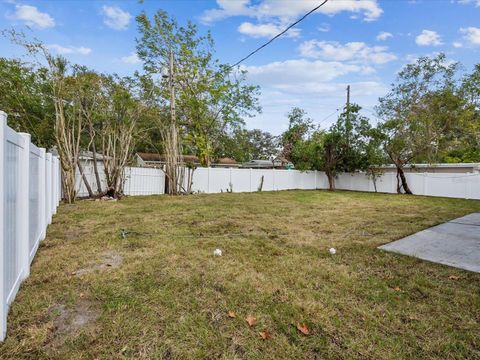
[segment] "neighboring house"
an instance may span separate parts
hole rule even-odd
[[[272,160],[252,160],[241,165],[242,168],[263,169],[294,169],[294,165],[290,162],[287,160],[283,158],[278,157]]]
[[[80,151],[79,156],[79,161],[81,161],[86,163],[93,162],[93,152],[89,151]],[[101,162],[103,162],[104,156],[103,154],[97,152],[96,155],[96,161]]]
[[[165,163],[165,156],[160,154],[152,153],[136,153],[134,157],[134,162],[136,166],[145,167],[162,167]],[[238,167],[239,165],[234,159],[228,158],[221,158],[211,164],[211,167],[224,167],[222,168]],[[183,155],[183,159],[184,163],[192,165],[197,167],[201,167],[201,165],[198,157],[193,155]]]
[[[405,173],[410,173],[414,172],[425,173],[480,173],[480,163],[439,163],[437,164],[416,164],[406,165],[403,169]],[[381,171],[387,173],[392,172],[396,172],[396,167],[392,164],[379,167]]]

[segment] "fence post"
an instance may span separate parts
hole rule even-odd
[[[4,161],[5,157],[5,128],[7,121],[7,114],[0,110],[0,251],[1,255],[0,258],[0,341],[4,341],[6,334],[6,324],[7,310],[6,297],[7,295],[4,290],[5,264],[4,254],[5,254],[4,220],[4,183],[5,165]]]
[[[56,157],[52,155],[51,170],[51,175],[52,179],[51,184],[51,209],[52,215],[57,213],[56,212],[56,170],[55,172],[56,166]]]
[[[19,249],[19,263],[23,273],[22,278],[24,279],[29,276],[30,271],[29,232],[30,225],[29,222],[29,191],[30,193],[29,181],[30,145],[31,135],[27,133],[19,133],[23,142],[20,153],[19,160],[19,171],[17,199],[17,229]]]
[[[41,231],[40,240],[44,240],[46,235],[46,229],[47,225],[46,218],[47,217],[46,212],[46,190],[45,192],[46,186],[46,152],[45,148],[39,148],[40,152],[39,177],[38,181],[39,193],[39,207],[40,211],[38,213],[39,220],[39,224]]]
[[[210,193],[210,167],[208,167],[207,170],[207,193]]]
[[[423,194],[425,196],[429,195],[428,194],[427,188],[428,180],[428,175],[425,171],[423,174],[424,179]]]
[[[274,191],[276,190],[275,183],[275,168],[272,168],[272,180],[273,184],[272,189]]]
[[[60,158],[57,158],[56,174],[57,178],[57,192],[56,190],[57,197],[56,201],[58,206],[60,205],[61,195],[61,186],[60,167]]]
[[[51,186],[52,176],[51,172],[52,154],[50,153],[46,153],[46,170],[45,168],[46,176],[46,184],[45,188],[46,204],[46,225],[51,224],[52,215],[51,208]]]
[[[59,206],[62,200],[62,176],[61,165],[61,161],[59,157],[58,160],[57,170],[58,184],[58,188],[57,186],[58,192],[58,196],[57,203]]]
[[[249,172],[249,192],[252,192],[252,170],[250,167]]]

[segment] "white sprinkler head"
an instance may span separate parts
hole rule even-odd
[[[330,254],[333,254],[331,255],[336,254],[336,249],[334,248],[330,248],[329,250]]]
[[[217,248],[217,249],[214,250],[214,256],[222,256],[222,250]]]

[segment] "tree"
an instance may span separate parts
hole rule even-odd
[[[243,123],[242,117],[251,115],[260,110],[258,103],[258,87],[245,84],[245,72],[236,70],[214,59],[214,43],[210,34],[199,36],[197,27],[190,22],[185,27],[180,26],[163,11],[158,11],[151,21],[144,13],[137,17],[139,27],[142,37],[137,40],[137,49],[139,57],[144,61],[144,68],[151,77],[163,73],[171,57],[173,64],[173,84],[175,88],[175,94],[176,114],[178,118],[179,134],[193,148],[203,166],[209,166],[216,151],[220,146],[220,141],[228,131]],[[171,97],[167,90],[167,80],[163,80],[159,85],[159,106],[162,107]]]
[[[390,159],[395,164],[397,171],[397,191],[411,194],[403,169],[405,165],[415,160],[435,161],[438,156],[450,143],[449,135],[453,133],[452,129],[457,129],[463,108],[455,97],[455,75],[458,67],[458,63],[448,63],[444,54],[440,54],[435,57],[421,57],[415,63],[409,64],[402,69],[388,94],[380,99],[377,108],[377,113],[384,121],[380,127],[384,134],[384,148]]]
[[[476,64],[473,69],[472,73],[465,75],[462,80],[461,85],[461,93],[466,99],[469,103],[475,105],[476,110],[480,112],[480,64]]]
[[[74,66],[75,90],[74,94],[75,100],[79,105],[81,114],[84,120],[87,134],[87,141],[83,145],[84,149],[92,152],[92,159],[96,185],[98,194],[102,194],[102,188],[98,169],[97,152],[97,148],[99,141],[98,133],[102,123],[102,106],[108,106],[106,96],[105,85],[107,81],[105,76],[97,73],[82,66]],[[84,175],[83,177],[84,181],[90,196],[94,195]],[[80,161],[78,164],[80,172],[83,174],[83,170]]]
[[[40,147],[51,148],[55,143],[53,127],[54,128],[55,113],[52,102],[50,100],[52,95],[47,76],[48,74],[48,69],[44,67],[35,67],[29,64],[16,59],[12,59],[0,58],[0,108],[9,114],[8,121],[9,125],[17,131],[26,132],[32,135],[32,141]]]
[[[296,165],[297,159],[295,158],[296,154],[294,150],[301,142],[305,140],[306,136],[311,132],[313,128],[313,124],[312,119],[309,118],[304,110],[295,106],[287,115],[289,122],[289,126],[287,130],[282,134],[281,139],[281,144],[283,148],[282,152],[282,156],[291,161]]]
[[[259,129],[247,130],[241,127],[239,127],[230,134],[225,135],[220,141],[221,146],[216,155],[216,157],[229,157],[241,162],[246,162],[255,159],[269,160],[272,156],[276,156],[279,152],[278,145],[278,138],[269,133]]]
[[[374,171],[375,166],[379,165],[378,149],[375,147],[379,144],[377,132],[373,131],[368,119],[360,114],[361,107],[356,104],[348,104],[338,118],[336,122],[325,135],[323,148],[324,150],[324,158],[323,169],[326,173],[329,183],[329,190],[335,190],[335,177],[338,173],[345,172],[353,173],[359,171],[369,172]]]
[[[108,188],[114,191],[115,196],[123,195],[124,175],[124,170],[126,165],[132,154],[134,147],[134,143],[136,136],[136,124],[140,116],[143,107],[139,101],[134,98],[132,89],[135,85],[131,78],[127,78],[109,77],[105,84],[107,93],[106,99],[108,103],[103,105],[102,126],[100,131],[102,147],[105,174]]]
[[[305,113],[297,108],[291,112],[289,129],[282,136],[284,143],[288,145],[289,154],[294,163],[296,169],[303,170],[323,170],[328,178],[330,190],[335,190],[335,178],[338,173],[364,171],[375,176],[378,166],[384,162],[384,158],[380,148],[381,138],[379,132],[371,127],[368,119],[360,114],[361,107],[355,104],[347,105],[336,121],[328,131],[318,130],[311,132],[312,126],[311,120],[305,118]],[[372,180],[376,180],[376,176]]]
[[[47,67],[45,73],[45,80],[48,85],[50,96],[43,101],[53,104],[55,119],[53,132],[56,146],[60,159],[62,178],[62,187],[65,200],[69,203],[74,202],[76,197],[75,177],[80,149],[80,143],[83,125],[81,112],[78,103],[73,101],[75,90],[75,80],[71,77],[70,66],[66,59],[60,56],[53,56],[41,42],[35,39],[31,41],[27,39],[23,33],[19,33],[13,30],[1,32],[3,35],[9,37],[13,43],[22,46],[37,63],[36,67],[40,67],[37,56],[41,57],[43,61],[47,63]]]

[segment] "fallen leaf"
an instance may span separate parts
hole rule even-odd
[[[248,315],[246,319],[246,320],[250,327],[254,326],[255,324],[256,326],[257,319],[251,315]]]
[[[454,280],[459,280],[460,277],[459,276],[451,275],[450,274],[449,279]]]
[[[394,291],[398,291],[397,292],[401,291],[401,288],[397,286],[394,288]]]
[[[271,337],[271,335],[268,330],[265,329],[264,331],[260,332],[259,333],[262,339],[265,340],[270,339]]]
[[[309,335],[310,334],[310,330],[308,328],[306,324],[303,324],[297,323],[297,328],[301,333],[305,335]]]
[[[84,298],[85,296],[85,295],[82,291],[79,296],[81,297],[79,298]]]
[[[228,315],[230,318],[234,318],[236,317],[236,313],[233,311],[228,311]]]

